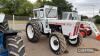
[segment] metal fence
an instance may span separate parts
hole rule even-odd
[[[29,17],[27,16],[15,16],[15,20],[29,20]],[[6,13],[5,18],[9,20],[13,20],[13,15],[7,15]]]

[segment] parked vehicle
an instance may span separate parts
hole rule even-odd
[[[26,26],[26,32],[28,40],[32,42],[38,42],[42,34],[49,36],[48,39],[49,37],[49,42],[50,48],[55,54],[59,54],[63,53],[68,52],[66,46],[67,48],[67,44],[71,45],[72,46],[79,46],[81,42],[81,37],[79,33],[80,22],[77,20],[59,20],[58,17],[57,7],[53,6],[45,5],[44,7],[35,9],[33,10],[34,18],[31,18],[33,19],[29,21]]]
[[[25,48],[23,44],[23,41],[21,37],[17,35],[18,32],[14,30],[10,30],[8,23],[8,21],[5,17],[5,14],[1,13],[0,14],[0,56],[25,56]]]

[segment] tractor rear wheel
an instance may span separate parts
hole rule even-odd
[[[32,23],[28,23],[26,26],[26,34],[29,41],[34,42],[38,42],[40,38],[41,33],[40,35],[40,33],[39,26],[37,22],[30,22]]]
[[[22,41],[21,37],[17,36],[7,36],[6,39],[7,37],[6,43],[7,41],[6,46],[8,50],[9,56],[25,56],[25,46],[23,44],[23,39]]]
[[[57,32],[54,32],[50,35],[49,40],[49,44],[51,49],[54,53],[58,55],[58,54],[67,53],[68,52],[66,48],[67,48],[66,43],[66,41],[64,37],[61,33]]]

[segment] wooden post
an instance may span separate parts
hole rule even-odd
[[[13,15],[13,27],[11,28],[15,29],[15,22],[14,13]]]

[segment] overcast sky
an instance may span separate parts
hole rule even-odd
[[[77,8],[78,13],[82,15],[86,15],[90,17],[93,17],[91,16],[99,14],[100,4],[100,0],[65,0],[68,1],[73,4],[74,8]],[[33,3],[37,0],[28,0],[31,1]],[[94,10],[94,14],[93,12]]]

